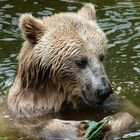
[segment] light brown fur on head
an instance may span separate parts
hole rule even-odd
[[[104,82],[108,81],[104,70],[102,62],[102,58],[105,54],[105,50],[106,38],[104,34],[97,24],[95,18],[96,20],[95,7],[91,4],[86,4],[83,8],[76,13],[64,13],[56,14],[50,17],[45,17],[42,19],[38,19],[34,17],[30,14],[25,14],[21,16],[19,26],[23,34],[25,41],[18,57],[19,61],[19,68],[17,76],[8,96],[8,104],[10,111],[18,116],[37,116],[46,113],[52,112],[56,112],[60,111],[63,102],[70,103],[71,101],[75,107],[79,99],[86,103],[93,102],[99,102],[100,100],[95,93],[103,86],[108,87],[108,84],[101,81],[104,79]]]

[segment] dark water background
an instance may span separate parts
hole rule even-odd
[[[133,104],[140,108],[140,0],[88,0],[78,1],[72,2],[68,0],[40,0],[36,1],[28,0],[15,0],[4,1],[0,0],[0,102],[3,102],[4,98],[8,92],[8,90],[12,84],[16,74],[18,65],[16,58],[21,47],[22,39],[20,32],[18,28],[18,20],[19,16],[23,13],[31,12],[35,16],[40,17],[50,15],[54,13],[70,11],[76,11],[82,6],[81,2],[92,2],[96,5],[97,13],[97,19],[100,26],[106,34],[108,39],[108,43],[107,47],[108,49],[108,53],[106,59],[105,65],[108,76],[113,86],[115,93],[128,99],[132,101]],[[0,140],[6,140],[25,139],[23,140],[32,139],[27,136],[20,135],[18,131],[11,134],[11,128],[4,130],[4,123],[0,119]],[[124,136],[129,140],[140,140],[140,130],[138,130],[131,132]],[[140,115],[136,115],[138,122],[140,122]]]

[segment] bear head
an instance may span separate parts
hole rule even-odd
[[[60,102],[60,106],[61,106],[63,102],[76,104],[76,99],[81,99],[85,103],[93,106],[104,101],[112,92],[111,86],[105,72],[103,64],[106,49],[105,48],[107,40],[105,35],[96,22],[96,14],[94,6],[91,4],[85,4],[78,12],[74,13],[61,13],[39,19],[34,17],[30,14],[25,14],[21,16],[19,26],[23,34],[25,41],[19,55],[19,64],[18,79],[20,79],[20,90],[42,91],[46,91],[47,99],[51,94],[51,90],[55,90],[55,98],[56,102]],[[58,96],[61,96],[61,101],[58,101]],[[57,107],[60,109],[62,107]]]

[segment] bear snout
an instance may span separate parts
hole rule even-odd
[[[86,103],[92,106],[104,104],[103,103],[112,93],[113,95],[113,91],[111,85],[108,80],[109,79],[103,78],[101,78],[101,79],[98,86],[96,88],[92,85],[91,84],[87,84],[85,90],[82,90],[82,96],[85,102]]]
[[[111,93],[112,95],[113,91],[111,87],[111,86],[108,87],[99,89],[97,91],[98,98],[104,100],[110,96]]]
[[[102,83],[97,90],[97,94],[99,101],[99,103],[101,103],[105,101],[112,93],[113,95],[113,91],[111,86],[109,82],[103,78],[102,81]]]

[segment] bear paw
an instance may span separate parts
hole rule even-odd
[[[80,138],[84,138],[83,137],[85,134],[87,130],[87,129],[89,126],[90,121],[81,121],[77,126],[78,137]]]

